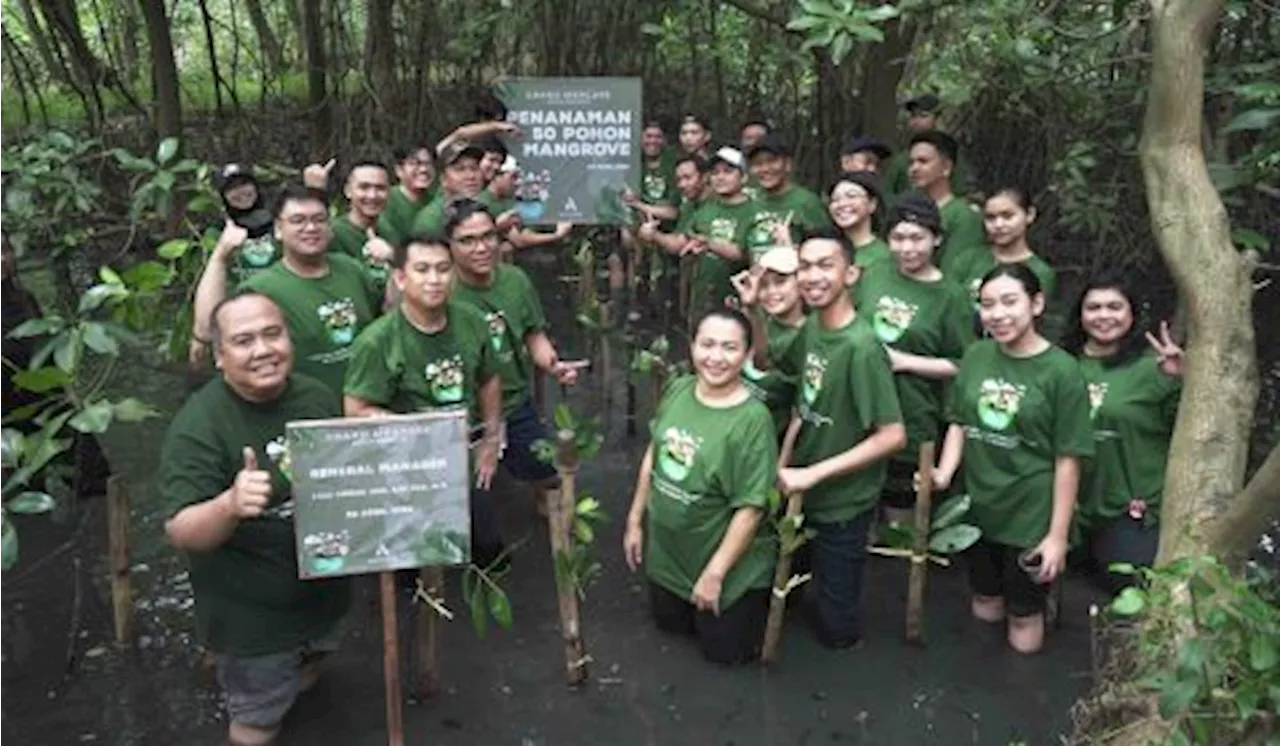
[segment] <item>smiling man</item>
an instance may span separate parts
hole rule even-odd
[[[433,154],[429,143],[422,141],[398,147],[394,153],[397,186],[390,191],[386,207],[378,218],[378,234],[394,247],[403,244],[411,234],[414,220],[419,211],[429,203],[438,191]]]
[[[986,250],[986,237],[982,217],[977,208],[966,200],[955,195],[952,181],[959,152],[959,146],[956,140],[946,133],[934,130],[927,130],[913,135],[909,149],[908,176],[913,187],[933,199],[941,214],[943,239],[937,265],[950,276],[974,254]]]
[[[285,715],[300,694],[316,682],[318,660],[337,647],[339,622],[349,607],[350,596],[347,578],[300,581],[296,561],[291,484],[285,435],[286,422],[339,416],[338,396],[315,379],[292,372],[293,350],[283,313],[272,300],[255,292],[223,299],[212,312],[210,327],[218,375],[190,397],[171,423],[161,453],[161,494],[170,511],[164,530],[170,542],[188,557],[199,635],[215,656],[217,676],[229,716],[229,742],[241,746],[262,746],[274,742]]]
[[[344,182],[343,193],[349,207],[348,212],[333,222],[333,235],[329,251],[339,251],[364,263],[369,274],[379,288],[385,288],[392,251],[391,244],[376,234],[379,219],[387,207],[390,187],[390,175],[385,165],[373,158],[363,158],[352,165]]]
[[[793,183],[791,176],[793,163],[791,147],[779,133],[772,132],[763,136],[747,153],[750,169],[758,187],[756,198],[757,209],[746,242],[754,259],[776,245],[785,245],[777,233],[784,227],[788,230],[792,245],[796,244],[802,236],[830,226],[830,220],[821,199],[812,191]]]
[[[446,207],[460,199],[474,200],[486,206],[493,204],[493,195],[484,189],[486,183],[480,165],[485,154],[483,149],[464,139],[456,139],[442,146],[438,158],[441,176],[441,189],[432,201],[418,213],[413,223],[412,236],[443,236],[446,219]],[[496,216],[500,232],[504,235],[517,226],[519,221],[514,210],[509,210]]]

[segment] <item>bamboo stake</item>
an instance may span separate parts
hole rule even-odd
[[[780,545],[779,557],[776,565],[761,656],[762,662],[768,665],[776,662],[778,645],[780,641],[786,605],[786,599],[791,579],[792,554],[783,552]],[[802,513],[803,505],[803,493],[796,493],[788,496],[784,517],[786,521]]]
[[[915,528],[910,563],[906,621],[906,638],[908,642],[923,644],[923,626],[924,600],[927,578],[928,545],[931,520],[932,496],[932,474],[935,455],[935,443],[926,441],[920,445],[917,471],[919,475],[915,505],[914,524]]]
[[[601,371],[600,382],[602,398],[601,403],[601,409],[605,431],[608,431],[611,414],[612,353],[611,344],[611,339],[613,327],[613,302],[611,298],[600,302],[599,306]]]
[[[548,504],[548,520],[554,568],[560,566],[559,556],[572,557],[574,547],[572,525],[576,505],[575,490],[578,455],[573,431],[561,430],[557,432],[557,445],[555,466],[562,481],[558,493],[552,491]],[[556,583],[561,629],[565,650],[567,680],[570,686],[578,686],[586,683],[588,659],[582,635],[577,589],[568,583],[562,583],[561,572],[556,572]]]
[[[418,627],[419,643],[417,647],[418,661],[417,696],[420,700],[428,698],[438,692],[440,679],[438,660],[439,612],[429,604],[424,603],[418,607]],[[440,598],[443,592],[444,580],[442,568],[436,566],[420,568],[419,576],[424,592],[431,598]]]
[[[107,512],[110,579],[114,625],[115,641],[119,647],[126,648],[131,645],[133,636],[133,602],[130,573],[129,547],[130,503],[127,484],[122,476],[116,475],[109,478],[107,484]]]
[[[379,573],[380,585],[383,643],[384,687],[386,699],[386,719],[389,746],[404,746],[402,700],[399,661],[399,648],[395,572],[383,572]]]

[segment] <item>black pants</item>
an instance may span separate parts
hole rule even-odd
[[[814,619],[819,642],[829,648],[846,648],[855,645],[862,637],[862,590],[867,552],[867,536],[875,513],[874,509],[865,511],[851,520],[837,523],[814,523],[809,525],[816,533],[809,543],[813,590],[815,594]]]
[[[1018,557],[1023,549],[987,540],[982,538],[963,554],[967,560],[971,590],[977,595],[1003,598],[1006,613],[1009,617],[1024,618],[1044,614],[1050,586],[1034,580],[1018,565]]]
[[[1111,594],[1116,594],[1137,580],[1137,576],[1109,572],[1110,565],[1118,563],[1127,563],[1139,567],[1151,567],[1158,551],[1159,525],[1147,525],[1141,520],[1135,520],[1125,513],[1094,527],[1089,538],[1089,553],[1097,571],[1097,579]]]
[[[916,492],[914,486],[914,477],[916,470],[916,464],[909,462],[890,460],[887,466],[887,478],[881,493],[881,501],[886,507],[909,510],[914,508],[916,500]]]
[[[729,665],[746,663],[756,660],[759,656],[767,614],[769,589],[752,589],[727,608],[722,608],[719,616],[707,611],[698,611],[689,600],[681,598],[655,583],[649,582],[651,609],[657,627],[666,632],[695,636],[705,658],[714,663]]]

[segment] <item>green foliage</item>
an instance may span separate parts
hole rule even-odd
[[[839,66],[859,42],[882,42],[885,36],[879,25],[900,15],[899,9],[889,4],[866,6],[854,0],[800,0],[796,13],[787,25],[788,30],[802,32],[806,37],[800,51],[808,51],[815,48],[827,49],[834,63]]]
[[[1272,572],[1252,565],[1242,576],[1212,556],[1186,557],[1158,568],[1136,571],[1131,565],[1114,565],[1111,571],[1139,575],[1143,583],[1120,592],[1109,607],[1114,614],[1140,620],[1135,646],[1137,668],[1132,674],[1139,687],[1157,696],[1160,716],[1176,725],[1165,743],[1201,746],[1233,742],[1280,707],[1280,583]]]
[[[981,538],[981,530],[973,525],[961,521],[969,512],[972,503],[969,494],[960,494],[952,497],[938,507],[931,523],[927,546],[928,553],[935,558],[957,554],[969,548]],[[909,552],[915,544],[915,525],[896,523],[891,523],[879,529],[879,543],[884,547],[902,552]]]
[[[132,174],[130,190],[132,196],[129,216],[132,221],[161,221],[169,218],[179,198],[193,198],[192,210],[198,212],[210,209],[218,204],[218,198],[211,186],[209,166],[190,158],[178,159],[179,141],[173,137],[162,140],[152,158],[137,156],[117,147],[109,152],[122,169]]]
[[[505,630],[511,629],[514,621],[509,597],[499,584],[507,575],[508,569],[498,569],[499,559],[490,568],[481,568],[471,563],[465,570],[462,579],[462,597],[468,608],[473,627],[478,637],[483,638],[487,636],[488,624],[491,619]]]
[[[101,145],[97,140],[78,138],[60,130],[50,130],[23,145],[6,147],[3,155],[4,194],[3,199],[4,231],[20,256],[36,248],[58,255],[81,246],[88,238],[87,220],[96,210],[103,191],[89,170],[96,158]]]

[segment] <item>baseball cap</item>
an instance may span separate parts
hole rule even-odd
[[[890,214],[888,225],[889,230],[903,222],[913,223],[929,230],[936,235],[941,235],[941,218],[936,203],[929,197],[916,191],[900,196]]]
[[[888,159],[892,154],[892,148],[880,141],[868,136],[854,136],[845,143],[840,152],[841,155],[850,155],[861,152],[871,152],[881,159]]]
[[[468,140],[458,139],[450,143],[438,153],[438,159],[441,166],[450,166],[465,157],[471,157],[478,160],[483,158],[484,151]]]
[[[748,160],[761,153],[770,153],[785,157],[790,157],[792,152],[789,144],[783,136],[775,131],[770,131],[755,144],[750,149],[747,154]]]
[[[498,173],[519,173],[520,169],[519,165],[515,157],[508,154],[498,168]]]
[[[933,94],[922,94],[911,98],[906,101],[903,106],[909,112],[913,114],[924,114],[935,113],[941,108],[941,103],[938,97]]]
[[[224,165],[213,175],[213,184],[220,193],[238,183],[247,181],[256,183],[252,165],[232,162]]]
[[[719,149],[712,154],[708,161],[708,168],[713,167],[717,162],[722,162],[741,171],[747,171],[747,165],[746,160],[743,155],[738,149],[726,146]]]
[[[796,273],[798,269],[798,253],[795,248],[788,246],[777,246],[763,253],[757,260],[757,264],[765,270],[787,275]]]

